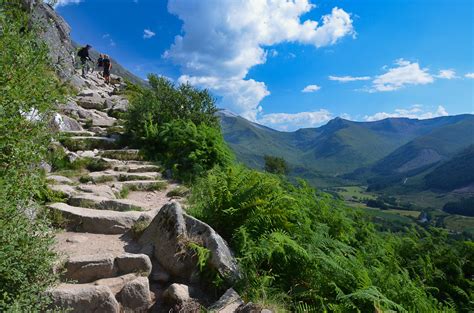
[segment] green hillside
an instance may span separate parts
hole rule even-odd
[[[219,113],[225,139],[236,155],[238,160],[253,168],[263,168],[263,155],[270,155],[284,158],[290,166],[290,175],[302,177],[319,186],[337,185],[343,182],[343,176],[356,171],[357,175],[348,175],[350,179],[360,180],[374,175],[363,168],[369,169],[376,163],[375,169],[396,169],[413,159],[414,169],[419,169],[416,158],[424,148],[444,146],[433,151],[422,152],[421,159],[431,157],[439,161],[451,156],[456,150],[468,145],[469,138],[459,135],[468,132],[474,119],[472,115],[449,116],[426,120],[418,120],[403,118],[392,118],[374,122],[355,122],[337,118],[318,128],[301,129],[294,132],[281,132],[249,121],[226,111]]]
[[[455,189],[464,187],[474,183],[474,145],[471,145],[448,161],[441,165],[435,168],[432,172],[425,176],[426,185],[431,188],[451,191]]]

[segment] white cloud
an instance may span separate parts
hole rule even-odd
[[[257,115],[262,109],[259,105],[260,101],[270,93],[267,89],[265,83],[256,81],[252,79],[244,80],[236,78],[223,79],[211,76],[207,77],[188,76],[184,75],[177,79],[179,83],[189,82],[190,84],[213,90],[222,97],[222,102],[227,104],[226,107],[232,111],[238,113],[247,119],[255,122],[257,119]]]
[[[444,70],[440,70],[438,75],[436,75],[437,78],[444,79],[448,79],[448,80],[452,79],[457,78],[456,73],[454,70],[450,69],[446,69]]]
[[[323,123],[328,121],[333,118],[332,114],[328,111],[324,109],[320,109],[319,111],[305,112],[293,113],[295,114],[287,113],[276,113],[266,114],[261,117],[258,121],[260,123],[279,130],[289,131],[294,130],[301,128],[308,127],[315,127],[320,125]]]
[[[472,78],[470,79],[474,78],[474,73],[469,73],[465,74],[466,79],[467,78]]]
[[[373,81],[372,87],[367,91],[372,92],[394,91],[404,87],[407,85],[416,85],[433,83],[434,79],[433,76],[429,74],[428,69],[420,67],[418,63],[412,63],[403,59],[399,59],[394,63],[398,66],[388,69],[387,73],[377,76]]]
[[[309,85],[305,87],[302,91],[304,93],[310,93],[320,90],[321,88],[320,86],[316,85],[312,84],[314,85]]]
[[[361,76],[357,77],[349,76],[332,76],[332,75],[328,77],[330,80],[342,82],[342,83],[356,81],[364,81],[369,80],[372,78],[369,76]]]
[[[247,116],[253,116],[258,112],[259,102],[270,93],[263,82],[258,82],[247,78],[247,74],[252,67],[266,62],[267,54],[264,49],[283,42],[292,42],[312,45],[319,47],[335,44],[343,37],[355,34],[352,24],[351,16],[343,10],[336,7],[328,14],[322,17],[322,22],[310,20],[301,21],[300,17],[311,11],[315,6],[307,0],[277,0],[259,1],[237,0],[207,1],[197,0],[168,0],[168,11],[178,16],[183,22],[182,31],[183,35],[176,36],[173,44],[163,55],[179,64],[184,78],[207,88],[223,97],[222,106],[233,109],[236,113]],[[245,94],[239,94],[243,89]],[[211,82],[216,82],[215,87]]]
[[[268,51],[268,53],[271,57],[275,57],[278,56],[279,53],[278,52],[276,49],[270,49],[272,50]]]
[[[58,0],[54,5],[55,8],[72,4],[78,4],[83,1],[81,0]],[[52,0],[51,2],[53,2]]]
[[[415,119],[427,119],[441,116],[445,116],[449,115],[445,108],[443,106],[439,105],[435,111],[429,112],[431,111],[426,111],[422,109],[423,105],[414,105],[407,109],[395,109],[393,113],[379,112],[369,116],[366,115],[364,118],[365,121],[375,121],[387,118],[398,117],[403,117]]]
[[[144,39],[148,39],[154,37],[156,35],[155,32],[152,31],[148,29],[144,29],[143,37]]]

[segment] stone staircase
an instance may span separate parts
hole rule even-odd
[[[134,225],[140,222],[147,226],[162,207],[172,199],[166,195],[178,185],[162,178],[161,168],[157,165],[144,161],[139,151],[121,146],[119,138],[123,129],[119,120],[112,115],[127,110],[128,100],[117,93],[124,86],[116,77],[114,85],[106,85],[95,73],[82,80],[86,88],[60,108],[55,123],[60,133],[59,142],[71,161],[92,160],[101,165],[100,171],[81,170],[72,173],[54,172],[48,174],[50,188],[64,197],[65,201],[47,204],[53,214],[61,217],[63,229],[56,236],[55,249],[61,257],[61,284],[50,291],[55,306],[72,309],[72,312],[147,312],[160,301],[161,291],[168,282],[170,276],[161,270],[152,272],[152,263],[149,256],[140,252],[141,247],[134,240]]]
[[[177,183],[163,178],[161,166],[145,161],[139,150],[127,148],[120,142],[123,127],[118,116],[128,108],[128,100],[119,93],[124,86],[118,77],[113,77],[113,85],[107,85],[94,73],[84,79],[77,77],[78,85],[85,86],[78,94],[59,107],[59,112],[54,118],[54,123],[59,131],[58,144],[70,161],[82,165],[77,169],[60,170],[48,174],[49,187],[65,201],[46,204],[54,221],[62,230],[57,233],[54,249],[61,257],[56,269],[61,275],[61,283],[48,291],[51,297],[53,311],[114,313],[123,312],[199,312],[204,305],[214,312],[261,312],[252,303],[245,305],[236,292],[230,287],[215,304],[216,296],[206,294],[194,252],[187,251],[186,242],[193,240],[207,248],[211,252],[210,267],[233,282],[240,275],[236,261],[226,243],[210,226],[186,214],[181,206]]]

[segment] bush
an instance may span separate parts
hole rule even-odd
[[[199,90],[187,84],[176,86],[165,78],[149,75],[149,81],[151,88],[135,91],[125,122],[126,135],[131,143],[144,150],[149,159],[160,161],[168,168],[172,170],[173,176],[188,182],[193,180],[197,176],[217,165],[227,164],[232,159],[231,154],[224,141],[221,132],[218,119],[215,114],[217,110],[214,99],[210,95],[207,90]]]
[[[425,286],[421,282],[428,277],[416,270],[416,261],[407,265],[401,257],[400,241],[397,236],[376,234],[373,225],[366,222],[356,213],[346,208],[338,208],[341,204],[331,199],[328,195],[317,192],[302,182],[295,186],[279,176],[259,172],[235,166],[228,168],[215,168],[205,177],[197,181],[192,191],[190,212],[210,225],[229,242],[238,259],[244,275],[237,288],[246,300],[268,303],[285,303],[286,309],[293,311],[302,307],[310,307],[319,312],[329,311],[344,312],[360,311],[365,312],[385,310],[427,312],[449,311],[449,307],[441,305],[425,290],[437,287],[435,282]],[[427,249],[418,251],[409,258],[435,252]],[[443,244],[446,249],[450,244]],[[403,240],[413,240],[409,237]],[[445,269],[441,266],[437,270]]]
[[[47,146],[51,139],[48,123],[52,115],[51,105],[60,99],[62,88],[50,69],[45,45],[39,42],[26,13],[21,10],[21,1],[8,1],[0,0],[0,182],[0,311],[18,311],[27,312],[40,311],[47,303],[43,291],[58,278],[52,272],[55,255],[50,248],[53,242],[53,235],[46,219],[36,216],[39,207],[34,201],[35,196],[41,194],[45,181],[39,164],[46,154]]]
[[[264,157],[265,165],[265,171],[271,173],[275,174],[286,175],[288,172],[288,167],[286,162],[284,158],[265,155]]]
[[[226,165],[231,162],[232,156],[219,130],[203,124],[197,126],[191,121],[186,121],[178,120],[166,124],[161,127],[149,126],[149,144],[154,150],[153,156],[161,161],[166,167],[171,169],[174,177],[181,179],[188,182],[217,165]]]

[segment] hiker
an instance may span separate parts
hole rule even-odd
[[[110,71],[112,67],[112,65],[109,56],[105,54],[103,57],[103,76],[107,84],[110,84]]]
[[[86,69],[87,61],[87,60],[92,61],[92,60],[89,55],[89,51],[91,47],[88,43],[87,45],[79,50],[77,54],[80,58],[82,67],[82,75],[85,79],[87,72],[87,67]]]
[[[102,75],[103,62],[104,56],[103,54],[99,54],[99,57],[97,61],[98,74],[99,72],[98,76],[101,75]]]

